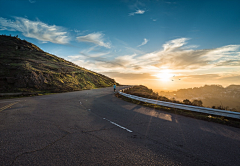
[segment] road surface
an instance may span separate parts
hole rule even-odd
[[[80,91],[50,95],[2,100],[0,100],[0,165],[8,166],[9,165],[75,165],[185,165],[222,165],[230,165],[228,166],[240,165],[240,129],[173,114],[166,112],[152,109],[126,102],[114,96],[113,92],[113,88],[103,88],[99,89]]]

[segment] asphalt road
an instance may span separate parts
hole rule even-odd
[[[236,165],[240,165],[240,129],[209,122],[199,120],[152,109],[126,102],[115,97],[113,93],[113,88],[103,88],[99,89],[73,92],[52,95],[31,97],[7,100],[0,100],[0,165],[58,165],[157,165],[217,165],[221,166],[226,165],[232,166]]]

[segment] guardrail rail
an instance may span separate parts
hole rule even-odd
[[[129,89],[130,88],[126,88],[119,91],[118,92],[120,95],[136,100],[144,102],[158,105],[163,106],[185,110],[197,112],[213,115],[228,117],[238,119],[240,119],[240,113],[238,112],[229,111],[216,109],[203,107],[188,105],[181,104],[169,102],[161,101],[159,100],[149,99],[137,96],[124,93],[124,91]]]

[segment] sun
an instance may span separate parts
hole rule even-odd
[[[155,77],[159,78],[159,80],[166,82],[171,81],[171,79],[173,76],[172,71],[169,69],[164,69],[162,70],[157,74],[153,76],[157,76]]]

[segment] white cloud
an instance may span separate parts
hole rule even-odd
[[[140,9],[136,11],[135,14],[144,14],[146,12],[144,10],[140,10]]]
[[[135,54],[129,54],[121,56],[113,57],[110,60],[108,55],[103,55],[99,57],[87,56],[79,55],[68,57],[70,61],[94,71],[97,71],[101,73],[105,73],[119,81],[124,81],[129,80],[129,85],[134,79],[137,84],[145,83],[154,86],[152,83],[153,79],[158,80],[153,75],[159,73],[163,70],[169,69],[171,73],[176,75],[182,81],[175,81],[168,84],[164,84],[163,87],[175,85],[174,82],[178,83],[178,86],[184,86],[188,84],[192,86],[200,86],[205,83],[216,84],[237,84],[240,79],[239,75],[240,67],[240,45],[228,45],[221,47],[210,49],[196,49],[196,46],[187,44],[188,38],[180,38],[165,42],[160,50],[148,53],[139,53],[134,50],[130,50]],[[144,73],[150,73],[148,74],[142,74]]]
[[[79,65],[84,64],[88,68],[101,72],[107,72],[134,73],[156,73],[160,71],[163,67],[180,72],[206,71],[219,68],[232,68],[235,72],[235,70],[240,69],[240,55],[239,51],[240,45],[229,45],[217,48],[211,49],[203,49],[195,50],[192,48],[197,48],[193,45],[187,45],[188,38],[180,38],[169,41],[162,45],[162,49],[161,50],[148,53],[140,53],[133,50],[134,54],[119,56],[111,60],[105,55],[101,55],[101,57],[94,56],[90,56],[82,58],[79,58],[80,61]]]
[[[128,55],[120,56],[115,58],[115,62],[119,62],[117,63],[124,65],[122,66],[132,65],[132,61],[133,63],[135,59],[135,56],[138,54],[134,54],[132,55]]]
[[[197,45],[189,45],[187,46],[183,46],[182,49],[192,49],[200,47]]]
[[[79,42],[85,42],[94,43],[94,44],[108,48],[111,48],[111,44],[109,43],[105,43],[103,38],[104,36],[105,35],[99,32],[96,33],[92,33],[84,36],[80,36],[76,38]]]
[[[0,17],[0,28],[1,30],[16,31],[22,32],[22,33],[24,36],[37,39],[41,41],[46,42],[48,41],[53,43],[64,44],[68,43],[70,39],[67,35],[67,32],[64,31],[63,28],[55,25],[48,25],[40,21],[32,21],[25,18],[18,17],[14,17],[15,19],[15,21],[10,20]]]
[[[186,44],[186,41],[190,39],[186,38],[178,38],[180,39],[176,39],[169,41],[165,44],[163,46],[165,52],[170,52],[175,50],[181,47]]]
[[[222,66],[228,64],[228,66],[236,66],[240,63],[237,62],[240,60],[240,56],[239,51],[240,45],[229,45],[217,48],[211,49],[199,49],[201,50],[185,49],[188,47],[186,46],[188,38],[181,38],[173,40],[172,40],[163,45],[163,50],[144,55],[138,58],[144,60],[148,60],[149,64],[157,67],[160,68],[164,66],[167,66],[172,69],[179,70],[179,69],[184,70],[192,70],[209,69],[218,66]]]
[[[144,14],[146,12],[143,10],[137,9],[139,10],[134,11],[136,12],[129,13],[129,16],[134,16],[136,14]]]
[[[143,46],[143,45],[147,44],[149,40],[148,41],[145,37],[144,40],[142,43],[143,44],[138,45],[137,47]]]

